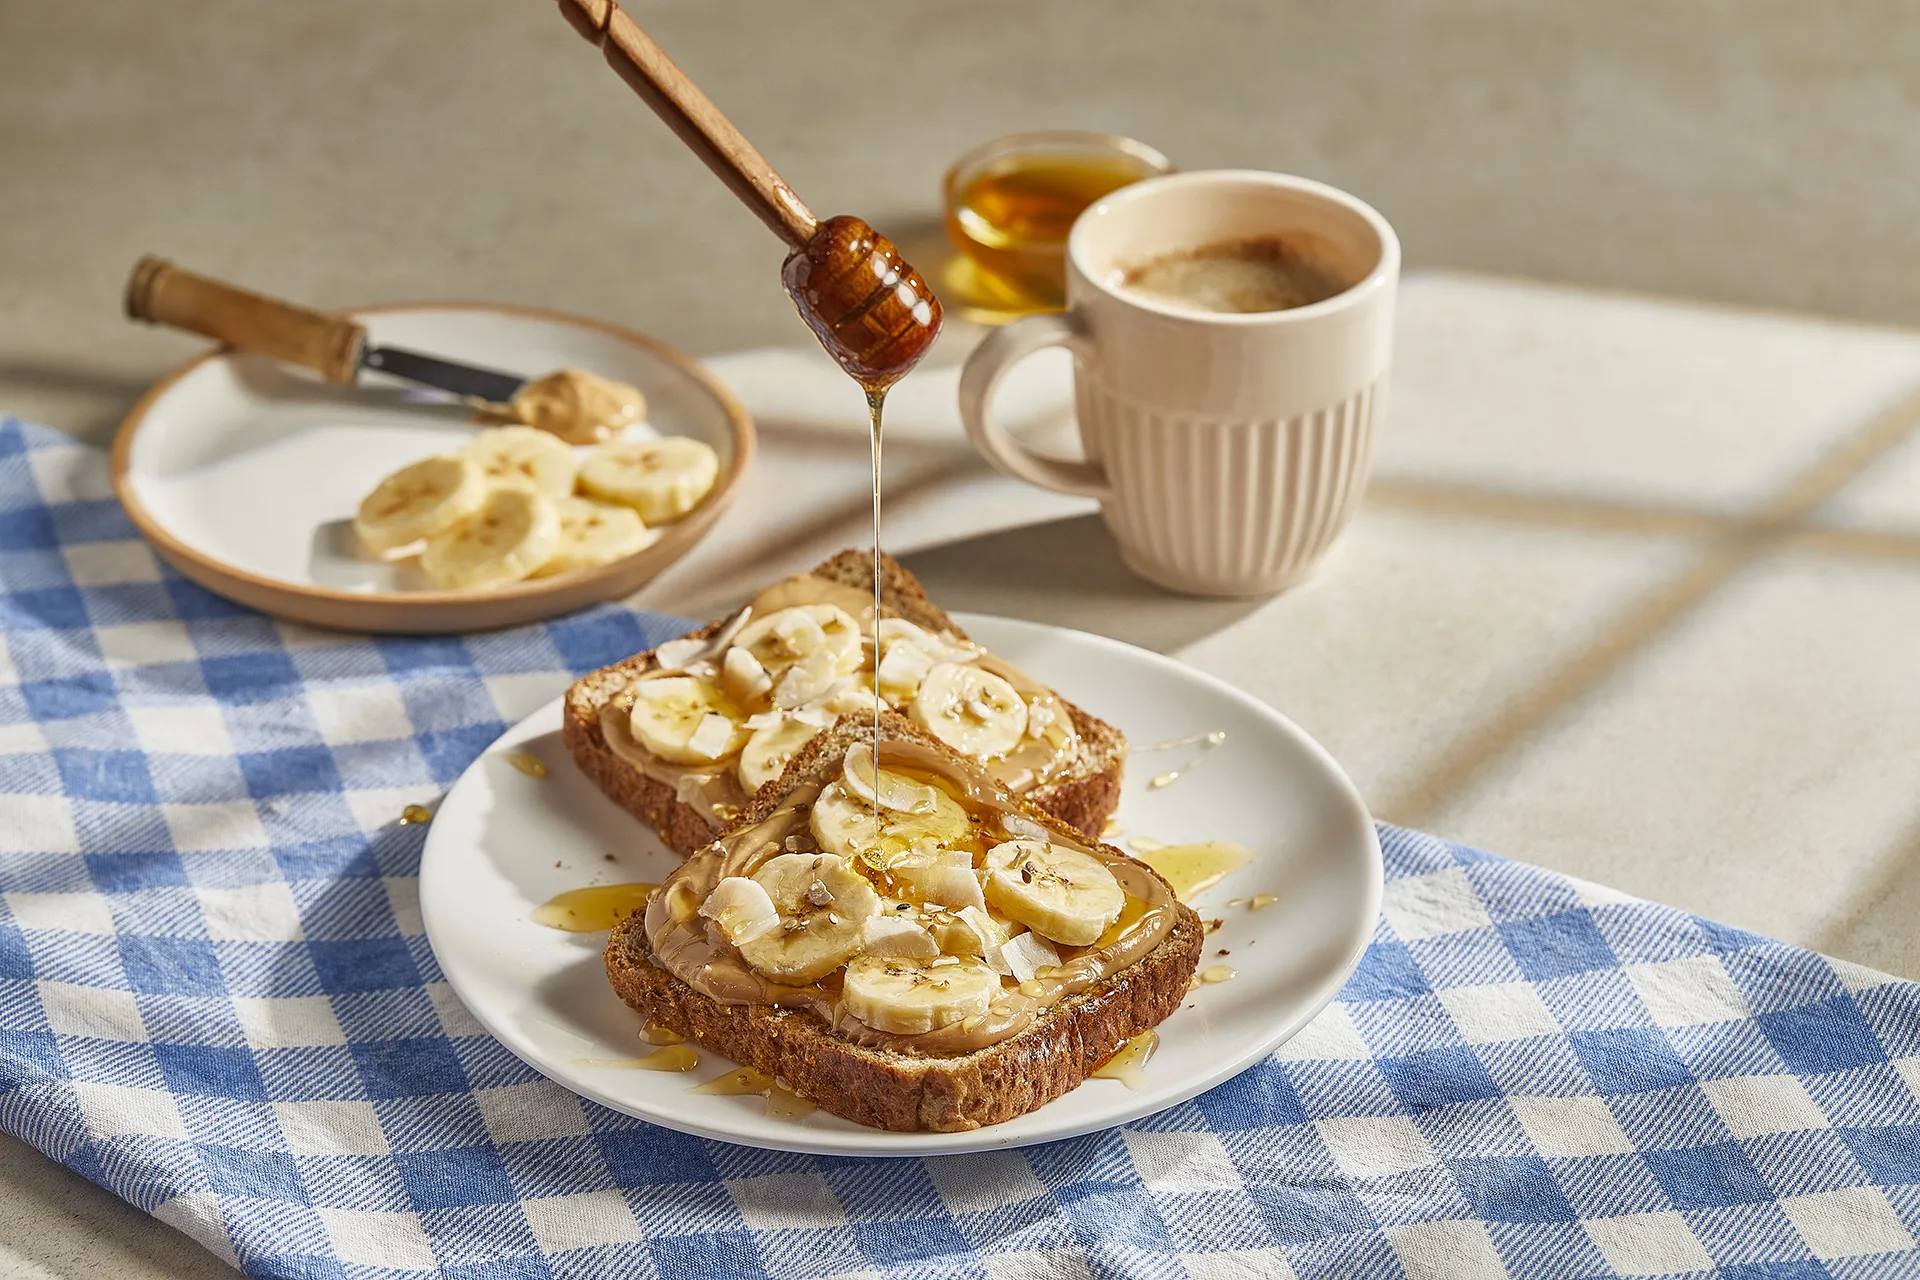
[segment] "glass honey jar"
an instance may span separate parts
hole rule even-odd
[[[1011,312],[1059,308],[1065,303],[1065,255],[1067,235],[1079,214],[1106,194],[1140,180],[1174,170],[1165,156],[1145,144],[1119,135],[1074,131],[1037,131],[1001,137],[964,155],[948,171],[943,182],[946,232],[972,269],[967,293],[982,306]]]

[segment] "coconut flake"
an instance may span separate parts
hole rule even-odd
[[[836,717],[824,707],[817,705],[805,705],[793,709],[788,714],[791,719],[814,728],[824,728],[834,723]]]
[[[832,687],[838,675],[837,666],[838,656],[823,645],[789,667],[773,686],[772,699],[775,705],[783,710],[796,708],[820,698]]]
[[[689,772],[681,775],[676,784],[675,791],[676,800],[681,803],[688,803],[695,799],[706,786],[713,781],[715,775],[705,773]]]
[[[887,647],[878,668],[877,678],[882,689],[899,692],[902,697],[911,696],[919,687],[934,664],[934,658],[918,645],[902,642],[895,642]]]
[[[894,617],[887,617],[880,620],[875,630],[878,642],[884,644],[893,641],[903,641],[910,644],[919,645],[935,643],[935,637],[925,629],[906,619]]]
[[[956,914],[959,919],[978,939],[982,958],[995,972],[1009,977],[1012,971],[1003,955],[1006,939],[1005,935],[983,907],[970,905],[959,910]]]
[[[656,669],[669,672],[684,671],[687,665],[699,659],[706,651],[709,641],[706,637],[691,636],[665,642],[654,651]]]
[[[722,664],[723,683],[729,692],[742,702],[753,702],[765,695],[772,687],[772,678],[761,663],[749,650],[737,645],[727,648]]]
[[[634,696],[638,699],[655,700],[663,698],[685,697],[693,695],[695,687],[693,679],[687,676],[671,676],[638,681],[634,687]]]
[[[737,946],[765,936],[780,927],[780,918],[773,902],[763,886],[747,877],[727,877],[720,880],[700,908],[700,915],[714,921],[731,942]]]
[[[927,930],[906,916],[881,914],[868,919],[863,927],[862,947],[865,953],[875,956],[926,960],[939,955],[938,945]]]
[[[1017,982],[1023,983],[1035,977],[1040,970],[1059,966],[1060,956],[1051,943],[1029,930],[1014,937],[1000,947],[1000,954]]]
[[[670,672],[687,671],[692,664],[717,657],[731,644],[733,638],[747,622],[752,611],[750,606],[742,609],[710,636],[688,636],[665,642],[654,650],[654,661],[657,669]]]
[[[1002,815],[1001,826],[1012,839],[1035,841],[1049,843],[1052,835],[1047,828],[1038,822],[1018,813],[1009,812]]]
[[[725,716],[710,712],[704,715],[693,733],[687,740],[686,747],[689,752],[706,759],[717,760],[725,754],[733,739],[735,727],[732,721]]]

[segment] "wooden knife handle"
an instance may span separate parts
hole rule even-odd
[[[353,383],[368,331],[353,320],[274,299],[180,268],[170,261],[149,254],[137,262],[127,282],[124,307],[129,318],[197,333],[248,351],[316,371],[331,383]]]
[[[558,0],[562,13],[582,36],[602,49],[607,62],[704,163],[777,235],[794,248],[807,243],[818,227],[813,214],[756,149],[614,0]]]

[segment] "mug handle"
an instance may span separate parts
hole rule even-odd
[[[1084,357],[1089,348],[1088,334],[1072,312],[1031,315],[1017,319],[993,332],[970,354],[960,378],[958,394],[960,412],[969,440],[989,463],[1004,474],[1064,494],[1105,499],[1111,489],[1105,471],[1097,462],[1056,458],[1034,452],[1005,431],[990,415],[990,401],[999,381],[1014,364],[1045,347],[1062,346]]]

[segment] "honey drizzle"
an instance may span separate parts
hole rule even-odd
[[[647,896],[657,885],[636,882],[582,887],[561,893],[535,909],[530,918],[537,924],[566,932],[587,933],[608,930],[628,915],[643,908]]]
[[[1159,752],[1193,746],[1200,748],[1185,763],[1155,775],[1148,782],[1148,790],[1164,789],[1195,768],[1215,749],[1225,742],[1226,731],[1217,729],[1206,732],[1169,740],[1149,746],[1134,748],[1135,753]]]
[[[1138,860],[1150,867],[1167,882],[1181,902],[1190,904],[1195,897],[1245,865],[1250,860],[1251,852],[1245,845],[1222,841],[1177,845],[1160,845],[1156,843],[1149,849],[1136,839],[1134,846],[1138,851]]]
[[[606,1058],[582,1058],[573,1060],[573,1065],[586,1068],[614,1068],[676,1073],[686,1072],[698,1065],[699,1058],[689,1046],[682,1044],[664,1046],[645,1056],[624,1059]]]
[[[864,388],[869,409],[871,430],[872,536],[872,579],[873,684],[874,694],[872,740],[872,756],[875,772],[876,794],[873,806],[875,841],[879,839],[882,829],[878,790],[881,732],[881,705],[879,669],[880,654],[879,633],[882,601],[881,531],[882,478],[882,428],[886,387],[868,385]]]
[[[1150,1029],[1128,1041],[1106,1062],[1092,1072],[1092,1077],[1119,1081],[1131,1090],[1140,1090],[1146,1083],[1144,1069],[1161,1043],[1157,1030]]]
[[[799,1121],[818,1108],[815,1104],[792,1091],[767,1074],[749,1066],[742,1067],[688,1090],[697,1094],[725,1096],[761,1096],[767,1100],[766,1113],[771,1118]]]

